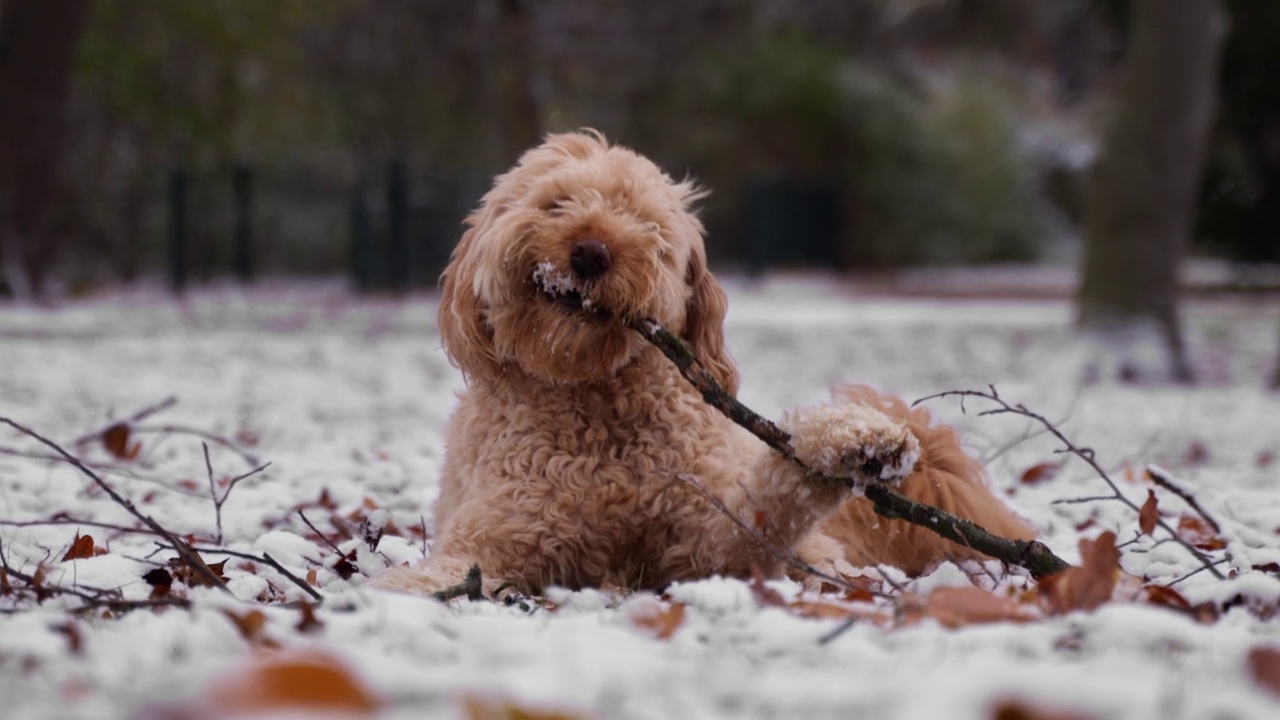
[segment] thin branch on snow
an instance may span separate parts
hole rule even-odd
[[[57,453],[88,477],[114,501],[171,545],[186,564],[212,586],[226,593],[231,594],[226,585],[217,575],[189,545],[175,536],[153,519],[139,510],[133,503],[116,492],[114,488],[79,459],[51,440],[28,428],[6,417],[0,417],[0,422],[39,442]]]
[[[312,530],[322,540],[341,558],[345,560],[346,556],[337,545],[333,542],[323,533],[307,518],[302,510],[298,510],[298,514],[306,526]]]
[[[288,570],[266,553],[259,555],[231,550],[219,547],[193,547],[199,552],[232,557],[262,563],[272,568],[309,595],[316,602],[317,606],[323,603],[324,599],[311,585]]]
[[[1095,451],[1091,448],[1077,446],[1055,425],[1043,416],[1028,409],[1021,404],[1011,404],[999,395],[994,385],[989,385],[987,391],[965,390],[951,390],[924,397],[916,401],[913,406],[934,399],[958,397],[964,412],[964,398],[975,397],[997,404],[996,408],[979,412],[978,416],[1008,414],[1026,417],[1039,423],[1064,446],[1055,453],[1073,455],[1083,460],[1112,491],[1112,496],[1104,496],[1096,499],[1118,501],[1130,508],[1135,514],[1140,514],[1140,507],[1123,495],[1117,484],[1097,460]],[[1224,579],[1224,575],[1215,567],[1216,563],[1184,539],[1162,519],[1157,517],[1156,524],[1198,561],[1217,579]]]
[[[873,483],[866,487],[865,495],[872,503],[876,513],[888,519],[899,519],[927,528],[945,538],[1007,563],[1025,568],[1037,579],[1071,568],[1040,541],[1012,540],[994,535],[975,523],[954,516],[939,509],[913,501],[881,484]],[[789,434],[772,422],[749,409],[721,387],[682,340],[651,319],[642,318],[630,321],[630,326],[663,352],[702,396],[704,400],[788,459],[803,467],[815,477],[823,481],[850,484],[851,479],[830,477],[812,471],[796,458]]]
[[[1191,493],[1176,485],[1170,475],[1164,470],[1153,465],[1148,465],[1145,470],[1148,477],[1157,485],[1177,495],[1202,517],[1211,527],[1215,534],[1221,534],[1221,526],[1199,503]]]
[[[244,450],[232,440],[222,436],[204,430],[183,425],[169,424],[157,426],[135,426],[131,428],[132,432],[139,434],[184,435],[192,436],[225,448],[241,457],[250,467],[255,467],[261,464],[256,456]]]
[[[67,525],[81,527],[92,527],[110,530],[115,532],[150,535],[155,535],[152,530],[144,528],[124,526],[120,525],[70,517],[55,517],[49,519],[20,521],[0,519],[0,526],[17,527],[38,527]]]
[[[97,588],[74,583],[69,586],[49,584],[38,569],[35,574],[28,574],[10,566],[0,543],[0,585],[12,593],[29,592],[38,603],[51,596],[72,596],[84,601],[85,605],[70,610],[74,613],[104,609],[120,612],[159,607],[190,608],[190,601],[184,598],[173,597],[153,598],[142,600],[128,600],[123,598],[120,589]],[[24,586],[15,587],[8,581],[9,577],[24,582]]]
[[[131,426],[151,416],[159,413],[176,405],[178,401],[176,396],[171,396],[141,409],[125,419],[114,421],[103,428],[83,434],[69,444],[74,447],[79,447],[92,441],[98,440],[111,429],[120,425]]]
[[[219,545],[223,544],[222,508],[237,484],[242,481],[264,471],[271,463],[265,463],[247,472],[228,480],[226,487],[220,497],[217,490],[207,442],[201,442],[207,474],[210,496],[215,508],[216,537],[214,545]]]

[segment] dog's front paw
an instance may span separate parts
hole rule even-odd
[[[814,472],[830,476],[851,478],[859,485],[877,481],[896,484],[911,474],[920,458],[920,443],[904,424],[894,421],[878,410],[865,405],[851,404],[835,404],[803,409],[785,418],[783,425],[792,435],[792,444],[798,459]]]

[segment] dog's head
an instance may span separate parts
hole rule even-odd
[[[610,378],[642,351],[645,341],[626,325],[628,319],[648,317],[679,333],[702,362],[730,392],[736,391],[738,374],[724,347],[722,324],[727,306],[725,295],[707,269],[702,226],[690,206],[704,194],[691,182],[675,182],[647,159],[627,149],[610,145],[597,131],[550,135],[542,145],[526,152],[513,169],[500,176],[467,222],[468,226],[445,272],[439,324],[445,351],[469,378],[499,378],[513,369],[549,383],[596,382]]]

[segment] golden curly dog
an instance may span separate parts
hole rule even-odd
[[[435,518],[436,542],[421,567],[392,569],[374,581],[380,587],[426,593],[458,583],[473,563],[481,567],[487,593],[505,582],[532,593],[549,586],[659,588],[673,581],[714,575],[749,576],[754,565],[771,574],[783,569],[773,555],[716,509],[688,481],[697,482],[752,526],[762,527],[772,545],[792,548],[809,563],[828,569],[883,563],[917,574],[944,558],[972,558],[973,552],[911,525],[877,518],[864,498],[813,478],[707,405],[664,356],[625,324],[628,317],[651,317],[679,334],[726,389],[735,393],[739,376],[724,344],[725,294],[707,269],[702,226],[690,207],[703,194],[690,182],[674,182],[649,160],[590,131],[555,135],[525,154],[484,196],[446,271],[438,321],[444,348],[469,383],[450,422]],[[929,414],[865,387],[842,387],[830,404],[796,410],[779,423],[792,434],[798,457],[815,470],[869,482],[902,482],[907,495],[976,521],[1002,535],[1026,539],[1034,535],[985,488],[981,467],[963,452],[953,429],[932,426]]]

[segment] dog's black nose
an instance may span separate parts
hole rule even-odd
[[[594,239],[586,239],[578,242],[572,247],[570,255],[570,264],[576,274],[583,279],[590,279],[598,277],[608,271],[612,265],[612,256],[606,245],[598,240]]]

